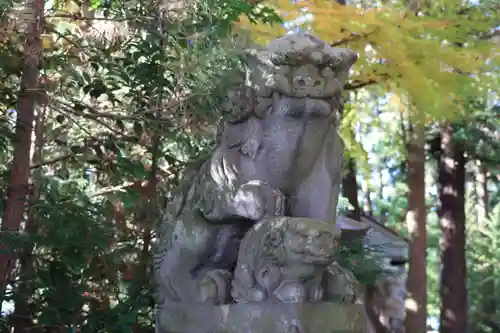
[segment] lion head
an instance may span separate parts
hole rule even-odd
[[[239,120],[244,119],[250,115],[265,117],[273,100],[284,98],[290,98],[295,101],[302,99],[307,102],[307,106],[303,104],[300,108],[312,108],[316,114],[329,117],[337,108],[349,70],[357,59],[357,54],[349,49],[332,47],[323,41],[308,33],[296,33],[286,35],[273,41],[264,49],[246,49],[241,56],[245,69],[245,78],[241,78],[238,87],[229,93],[228,98],[222,110],[231,115],[228,119]]]
[[[340,237],[340,231],[335,226],[319,220],[304,218],[295,218],[286,217],[277,219],[275,218],[268,222],[274,222],[272,226],[262,239],[261,248],[261,255],[280,265],[296,263],[327,266],[333,262],[336,248]]]

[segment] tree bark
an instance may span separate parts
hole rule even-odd
[[[381,201],[383,198],[384,187],[383,176],[383,165],[379,165],[378,168],[378,176],[380,180],[380,185],[378,189],[377,190],[377,196]]]
[[[479,159],[476,163],[476,184],[477,206],[478,223],[484,222],[489,215],[489,202],[488,183],[487,170],[483,163]]]
[[[16,124],[13,159],[7,196],[1,229],[2,233],[18,232],[20,227],[25,208],[29,185],[31,138],[34,116],[34,109],[38,94],[37,90],[42,48],[41,33],[43,29],[44,13],[44,0],[33,0],[28,2],[26,14],[29,21],[26,30],[26,42],[24,46],[23,73],[22,73]],[[15,257],[11,250],[2,246],[0,257],[0,302],[3,297],[5,288],[15,261]]]
[[[368,179],[365,179],[365,185],[364,194],[363,211],[365,215],[369,217],[373,217],[373,204],[371,198],[370,188]]]
[[[30,300],[35,291],[34,280],[35,282],[35,270],[33,254],[34,244],[32,239],[36,233],[38,228],[37,218],[33,209],[30,207],[28,211],[28,216],[25,225],[25,232],[29,238],[19,256],[19,283],[14,297],[15,309],[13,316],[14,328],[15,333],[31,333],[33,323],[32,318],[33,310],[30,304]],[[44,120],[45,114],[45,110],[40,112],[37,116],[35,127],[34,151],[31,164],[39,163],[42,158],[42,151],[44,144]],[[40,180],[42,176],[42,169],[40,168],[34,171],[32,182],[33,182],[33,189],[31,195],[32,200],[39,200]]]
[[[368,318],[371,324],[373,332],[369,333],[388,333],[388,329],[380,322],[380,309],[377,303],[377,287],[374,285],[367,285],[365,293],[365,310]]]
[[[440,290],[441,300],[440,333],[466,333],[468,324],[467,316],[468,312],[467,299],[467,279],[465,255],[465,158],[463,146],[459,143],[453,142],[453,128],[452,124],[447,124],[442,132],[438,179],[440,207],[439,214],[442,234],[440,242],[441,258],[441,281]]]
[[[427,241],[426,220],[425,189],[425,156],[424,125],[419,123],[414,125],[408,132],[407,154],[408,152],[407,169],[408,185],[409,189],[408,196],[408,209],[406,220],[409,233],[410,245],[410,255],[409,268],[407,282],[407,292],[408,296],[406,303],[405,331],[409,333],[426,333],[427,307],[427,293],[426,256]]]
[[[500,325],[495,322],[494,318],[496,314],[497,306],[495,279],[490,278],[495,275],[495,268],[492,264],[483,274],[485,280],[481,286],[480,291],[482,298],[480,304],[480,310],[483,320],[481,320],[484,324],[490,328],[492,332],[500,331]],[[484,225],[485,224],[490,213],[489,204],[488,182],[487,169],[481,161],[477,160],[475,172],[476,172],[475,183],[476,187],[477,213],[477,223]],[[489,244],[489,239],[485,236],[484,239],[485,244]],[[486,248],[486,253],[492,254]]]
[[[358,197],[358,186],[356,176],[356,164],[354,159],[346,153],[344,155],[344,170],[345,174],[342,180],[342,196],[348,199],[349,204],[353,207],[349,209],[346,215],[351,218],[357,221],[361,221],[361,210]],[[344,112],[344,106],[346,100],[342,99],[339,108],[339,114],[342,116]],[[341,5],[346,5],[345,1],[336,0],[337,3]]]
[[[342,195],[347,198],[350,204],[353,208],[349,210],[348,214],[350,218],[360,221],[361,219],[361,211],[359,203],[358,194],[358,186],[356,178],[356,174],[355,161],[350,157],[348,157],[346,163],[347,172],[344,177],[342,183]]]

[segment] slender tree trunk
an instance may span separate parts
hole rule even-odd
[[[349,210],[349,217],[359,221],[361,220],[361,211],[358,196],[358,186],[356,178],[356,174],[355,161],[351,157],[347,157],[346,166],[347,172],[344,177],[342,183],[342,195],[347,198],[350,204],[353,208]]]
[[[388,333],[388,329],[381,323],[380,318],[381,315],[380,310],[380,306],[378,298],[381,297],[377,293],[377,286],[373,285],[367,285],[365,293],[365,310],[371,325],[372,332],[368,333]]]
[[[383,199],[383,192],[384,188],[383,177],[383,165],[379,165],[378,168],[378,176],[380,180],[380,186],[377,191],[377,195],[380,200]]]
[[[346,153],[344,159],[344,170],[345,174],[342,180],[342,196],[348,199],[348,201],[352,208],[348,210],[348,216],[353,219],[359,221],[361,220],[361,210],[358,197],[358,186],[356,176],[356,164],[354,159]],[[344,105],[345,101],[342,99],[339,109],[339,114],[343,116],[344,110]],[[337,3],[341,5],[346,5],[346,2],[342,0],[336,0]]]
[[[479,223],[484,222],[489,215],[489,202],[488,183],[487,170],[483,163],[479,159],[476,163],[476,183],[477,205],[477,209],[478,221]]]
[[[410,255],[409,268],[407,282],[407,289],[408,297],[406,301],[406,306],[405,331],[409,333],[426,333],[427,307],[427,291],[426,254],[427,242],[426,219],[425,190],[425,153],[424,128],[423,124],[413,124],[408,133],[408,139],[407,148],[408,152],[407,169],[408,185],[409,189],[408,196],[408,210],[406,218],[409,233],[410,243]]]
[[[26,30],[26,42],[24,46],[23,74],[22,74],[18,105],[14,147],[14,155],[11,170],[9,185],[1,229],[2,233],[18,232],[20,227],[25,208],[29,184],[29,175],[31,140],[35,103],[37,96],[38,79],[42,48],[41,33],[43,29],[44,14],[44,0],[30,0],[27,5],[26,14],[29,21]],[[0,302],[3,297],[5,288],[15,261],[15,256],[11,253],[12,249],[6,249],[3,245],[2,254],[0,254]]]
[[[491,266],[483,273],[485,281],[483,283],[480,290],[482,297],[480,305],[480,311],[484,320],[481,320],[484,324],[490,328],[492,332],[496,332],[500,330],[500,324],[497,324],[493,318],[496,314],[497,306],[497,299],[496,294],[495,279],[491,279],[491,277],[495,276],[495,267]],[[487,170],[483,163],[479,159],[476,163],[476,179],[475,179],[477,202],[477,219],[479,224],[485,224],[489,215],[489,204],[488,181]],[[489,240],[485,236],[485,244],[489,244]],[[486,253],[488,253],[488,249],[486,249]]]
[[[441,228],[442,233],[440,242],[441,256],[441,306],[440,333],[466,333],[468,324],[467,315],[468,314],[465,251],[465,157],[463,148],[460,143],[454,143],[452,139],[453,133],[453,126],[449,123],[444,129],[441,140],[441,153],[439,163],[439,197],[441,206],[439,211]]]
[[[151,145],[150,150],[152,158],[151,165],[151,170],[148,181],[147,192],[143,199],[143,216],[145,216],[145,222],[143,225],[143,243],[139,257],[139,261],[134,274],[134,283],[129,291],[129,296],[133,299],[139,297],[141,290],[146,283],[151,280],[149,274],[151,270],[151,254],[150,249],[152,238],[152,231],[156,220],[158,216],[157,212],[159,208],[157,194],[159,165],[158,164],[161,152],[161,133],[158,127],[157,126],[150,128],[151,138]],[[154,119],[160,119],[161,115],[161,109],[163,87],[161,87],[156,101],[151,101],[151,108],[157,111],[150,111],[150,116]],[[157,18],[158,25],[157,26],[160,30],[160,34],[165,38],[165,19],[163,10],[159,10]],[[153,121],[152,124],[159,124],[159,121]]]
[[[366,216],[372,217],[373,215],[373,204],[371,198],[370,188],[368,179],[365,179],[364,186],[365,187],[363,193],[364,194],[363,211]]]
[[[25,232],[29,238],[19,256],[19,284],[15,294],[15,310],[13,315],[14,323],[14,333],[29,333],[33,324],[32,318],[33,310],[30,306],[30,300],[35,290],[34,288],[35,270],[33,256],[34,244],[31,238],[37,233],[37,222],[34,210],[31,207],[28,212],[28,216],[25,225]],[[35,126],[34,152],[32,158],[32,164],[39,164],[42,158],[42,152],[44,141],[44,110],[38,114]],[[37,200],[39,196],[40,181],[42,174],[41,172],[42,168],[38,168],[34,173],[32,182],[34,187],[31,196],[32,200]]]

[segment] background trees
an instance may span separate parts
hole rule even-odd
[[[151,331],[153,302],[151,292],[150,255],[155,223],[172,187],[176,185],[184,168],[210,143],[213,126],[218,119],[220,102],[236,66],[236,42],[232,35],[232,22],[242,14],[256,21],[273,19],[272,13],[242,2],[205,1],[156,4],[146,3],[83,3],[67,2],[57,3],[41,12],[39,3],[35,12],[23,7],[20,16],[15,3],[3,8],[16,24],[15,29],[8,32],[0,45],[3,66],[0,70],[4,95],[0,103],[3,118],[1,136],[5,149],[1,150],[2,168],[2,197],[6,197],[2,210],[2,243],[5,259],[0,266],[0,275],[6,286],[2,306],[10,314],[3,318],[2,332],[12,326],[19,332],[46,331],[56,332],[76,328],[83,332],[130,332]],[[24,27],[24,21],[37,23],[37,29]],[[27,45],[25,52],[18,47],[25,36]]]

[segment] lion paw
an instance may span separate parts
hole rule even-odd
[[[242,185],[235,196],[235,209],[238,215],[257,221],[266,216],[280,216],[284,215],[285,203],[285,198],[282,192],[276,189],[273,189],[268,183],[260,181],[252,181]]]
[[[315,285],[310,288],[309,295],[309,301],[316,302],[314,301],[319,301],[323,300],[324,295],[324,291],[323,287],[319,285]]]
[[[249,288],[244,288],[234,284],[233,289],[231,294],[233,299],[236,303],[261,302],[267,298],[267,294],[265,290],[256,286]]]
[[[207,272],[201,280],[199,285],[200,291],[199,289],[200,301],[202,303],[208,303],[216,305],[224,304],[228,302],[230,294],[230,287],[232,278],[232,274],[225,270],[213,270]]]
[[[306,290],[304,286],[298,283],[288,282],[284,282],[275,290],[273,294],[276,299],[281,302],[299,303],[303,303],[307,301],[307,295]]]

